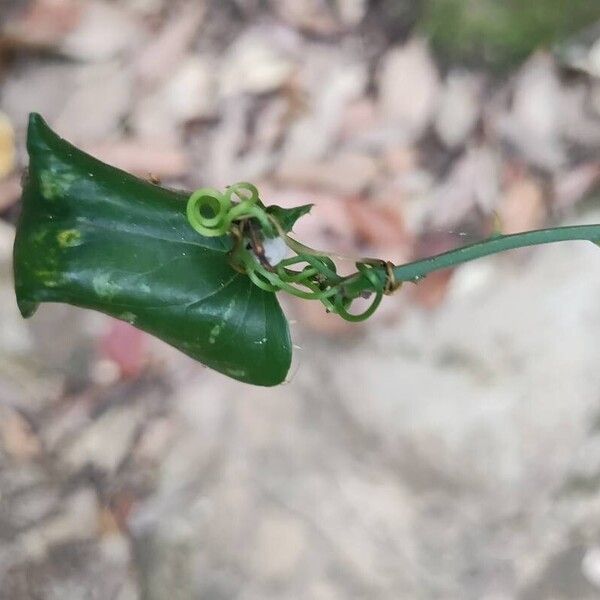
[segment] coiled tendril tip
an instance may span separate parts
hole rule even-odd
[[[368,318],[376,311],[384,295],[393,293],[402,283],[395,280],[392,263],[371,259],[356,262],[358,273],[364,277],[373,295],[372,301],[362,313],[354,314],[349,311],[352,304],[360,294],[350,295],[345,285],[348,279],[339,275],[335,264],[329,255],[312,249],[291,238],[274,215],[269,213],[260,199],[258,190],[252,183],[242,182],[229,187],[222,193],[213,188],[202,188],[195,191],[190,197],[187,204],[187,217],[190,224],[198,233],[206,237],[231,236],[234,242],[230,257],[233,268],[246,274],[257,287],[270,292],[284,291],[299,298],[320,301],[328,312],[336,313],[348,321],[357,322]],[[265,255],[263,245],[264,239],[279,236],[295,256],[270,265]],[[379,277],[376,267],[385,267],[386,277]]]

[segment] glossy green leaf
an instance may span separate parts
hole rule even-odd
[[[271,205],[266,208],[267,212],[275,217],[285,232],[287,233],[291,232],[296,222],[311,211],[313,204],[307,204],[287,209],[276,205]]]
[[[251,283],[248,277],[233,270],[228,262],[229,238],[204,238],[193,230],[186,217],[186,194],[156,186],[103,163],[82,152],[53,133],[39,115],[31,115],[28,134],[29,170],[24,186],[22,214],[18,226],[14,251],[15,286],[19,308],[24,317],[32,315],[40,302],[62,302],[97,310],[126,321],[160,338],[213,369],[242,381],[265,386],[276,385],[284,380],[291,362],[291,346],[287,322],[274,294],[263,291]]]

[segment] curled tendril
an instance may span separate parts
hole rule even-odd
[[[228,187],[224,193],[212,188],[201,188],[190,196],[187,206],[187,217],[191,226],[200,234],[207,237],[231,235],[234,241],[230,264],[237,270],[246,273],[252,282],[261,289],[271,292],[284,291],[299,298],[320,301],[328,312],[336,313],[348,321],[357,322],[368,318],[376,311],[384,295],[392,293],[399,286],[394,277],[391,263],[368,259],[356,263],[357,269],[368,283],[373,295],[369,307],[357,315],[348,311],[356,297],[349,294],[344,285],[347,279],[339,275],[334,261],[325,253],[313,250],[290,237],[273,215],[268,213],[260,199],[258,190],[253,184],[243,182]],[[261,241],[278,235],[295,255],[283,260],[276,265],[269,264],[264,255]],[[388,274],[383,278],[377,274],[376,266],[383,266]]]

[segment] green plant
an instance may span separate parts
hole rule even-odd
[[[282,290],[303,299],[320,301],[327,310],[353,322],[366,319],[377,309],[384,295],[394,293],[403,282],[417,282],[429,273],[510,249],[565,240],[600,240],[600,225],[561,227],[495,237],[432,257],[399,266],[377,259],[361,259],[353,275],[340,276],[330,255],[306,247],[289,235],[295,223],[310,210],[310,204],[291,209],[264,205],[252,183],[239,183],[222,192],[207,187],[190,194],[159,187],[98,161],[55,135],[38,114],[31,117],[27,142],[31,165],[24,180],[23,205],[14,246],[14,277],[18,305],[24,318],[32,315],[40,302],[64,302],[110,314],[153,334],[210,367],[240,381],[265,386],[281,384],[290,368],[292,349],[287,322],[275,295]],[[269,257],[268,245],[282,243],[294,256],[275,260]],[[359,315],[350,310],[353,301],[370,296],[369,307]]]
[[[421,28],[429,37],[440,57],[449,62],[465,62],[478,65],[486,65],[502,70],[521,62],[533,51],[539,48],[550,48],[600,19],[600,4],[595,0],[537,0],[529,2],[522,0],[425,0]]]

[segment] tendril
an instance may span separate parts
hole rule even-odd
[[[191,195],[187,204],[187,217],[190,224],[198,233],[206,237],[231,236],[234,242],[230,255],[231,264],[237,271],[244,272],[257,287],[269,292],[283,291],[299,298],[320,301],[328,312],[335,313],[349,321],[355,322],[367,319],[375,312],[385,294],[390,294],[400,286],[394,276],[392,264],[373,259],[365,259],[356,263],[358,273],[364,277],[372,299],[368,307],[361,313],[351,313],[349,309],[360,294],[351,294],[345,285],[349,278],[338,274],[336,264],[329,255],[306,246],[289,236],[278,220],[263,205],[256,187],[250,183],[242,182],[229,187],[222,193],[212,188],[200,188]],[[279,236],[294,255],[273,265],[268,262],[264,253],[264,240]],[[387,275],[382,279],[377,268],[383,266]]]

